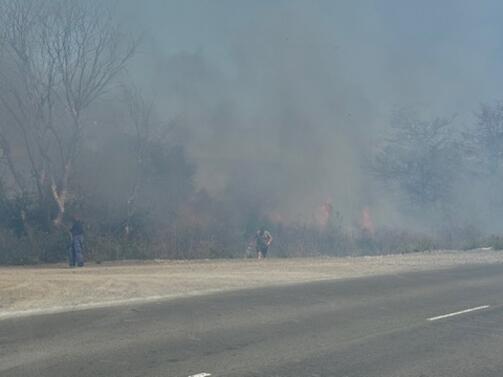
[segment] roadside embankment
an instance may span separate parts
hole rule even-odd
[[[230,290],[299,283],[331,279],[341,279],[448,268],[470,264],[503,263],[503,252],[488,250],[467,251],[440,251],[398,255],[363,257],[274,259],[260,260],[218,260],[123,262],[106,263],[99,265],[89,265],[81,269],[71,269],[62,264],[31,267],[0,267],[0,319],[14,316],[82,309],[101,306],[116,305],[132,302],[150,301]]]

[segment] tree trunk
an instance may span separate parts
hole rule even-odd
[[[61,181],[61,185],[58,190],[58,187],[53,177],[51,187],[52,194],[58,208],[58,212],[53,222],[55,226],[59,228],[62,224],[65,212],[65,208],[67,200],[68,182],[72,164],[69,160],[65,165],[63,176]]]

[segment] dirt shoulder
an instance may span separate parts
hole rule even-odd
[[[223,260],[165,261],[109,263],[87,266],[81,269],[70,269],[64,265],[58,265],[31,267],[0,267],[0,319],[20,315],[81,309],[91,307],[122,304],[128,302],[139,302],[210,293],[220,291],[334,279],[339,279],[446,268],[469,264],[503,263],[503,252],[486,250],[464,251],[441,251],[411,254],[367,257],[322,258],[269,259],[260,261],[254,260]]]

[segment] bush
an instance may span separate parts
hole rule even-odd
[[[487,247],[491,247],[495,250],[503,250],[503,237],[501,236],[492,235],[488,240],[486,244],[484,245]]]
[[[35,231],[30,237],[26,234],[22,235],[18,235],[12,231],[4,229],[0,229],[0,264],[19,265],[25,264],[48,263],[59,262],[64,261],[67,257],[67,252],[69,244],[69,239],[61,232],[48,233],[39,231]]]
[[[99,263],[103,261],[110,261],[130,259],[145,259],[154,258],[154,256],[149,254],[150,246],[146,241],[125,239],[124,237],[119,238],[109,234],[99,235],[90,234],[88,233],[85,238],[84,245],[84,255],[85,259]]]
[[[4,229],[0,229],[0,264],[14,265],[33,264],[38,262],[38,257],[36,253],[32,248],[29,240],[27,236],[18,236],[12,231]]]

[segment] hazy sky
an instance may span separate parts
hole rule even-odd
[[[502,78],[498,73],[503,62],[503,2],[496,0],[487,1],[461,0],[422,1],[392,0],[325,1],[253,0],[147,0],[133,2],[128,7],[128,13],[155,42],[160,54],[200,51],[226,73],[232,74],[238,69],[233,55],[236,48],[245,48],[255,33],[262,34],[265,28],[280,34],[284,41],[301,49],[312,47],[334,50],[337,67],[363,92],[384,109],[404,101],[430,107],[440,102],[449,106],[449,110],[462,111],[478,102],[499,97]]]

